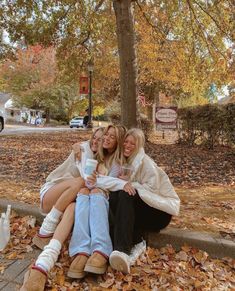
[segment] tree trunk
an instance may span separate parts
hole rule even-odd
[[[135,40],[134,21],[133,16],[132,5],[131,0],[113,0],[113,4],[116,16],[117,36],[120,65],[121,102],[121,120],[122,124],[128,128],[137,126],[137,61],[135,47]]]

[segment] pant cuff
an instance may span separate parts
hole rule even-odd
[[[92,253],[98,253],[104,257],[104,258],[108,260],[109,256],[98,250],[96,250]]]
[[[81,253],[77,253],[75,256],[81,255],[84,256],[89,257],[90,255],[89,254],[84,252],[79,252]]]

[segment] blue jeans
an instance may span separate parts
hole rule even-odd
[[[95,250],[109,257],[113,249],[111,239],[109,233],[109,224],[108,217],[109,207],[109,203],[107,199],[103,193],[96,193],[90,195],[78,194],[76,201],[75,214],[75,219],[73,231],[69,247],[69,255],[73,256],[79,253],[85,253],[91,255]]]

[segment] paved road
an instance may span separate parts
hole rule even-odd
[[[0,134],[0,136],[11,135],[15,135],[28,134],[40,132],[50,132],[67,131],[82,130],[86,130],[84,129],[78,128],[80,129],[74,128],[69,128],[69,126],[53,127],[38,127],[34,126],[16,125],[6,125],[4,129]]]

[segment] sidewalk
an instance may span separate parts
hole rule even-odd
[[[148,244],[153,247],[158,248],[165,246],[167,244],[171,244],[178,251],[184,244],[206,251],[212,257],[219,258],[228,257],[235,258],[235,242],[231,240],[227,240],[213,234],[197,232],[169,227],[159,233],[149,233],[148,238]],[[3,275],[0,274],[0,290],[9,291],[18,290],[23,281],[23,276],[26,270],[31,263],[32,259],[37,257],[40,252],[41,251],[35,248],[32,253],[28,254],[23,260],[7,260],[8,266]],[[11,201],[4,199],[0,199],[0,211],[5,211],[8,204],[12,204],[12,209],[16,211],[20,215],[31,215],[35,217],[40,224],[43,218],[38,208],[38,207],[20,202]],[[3,260],[0,253],[0,265]]]

